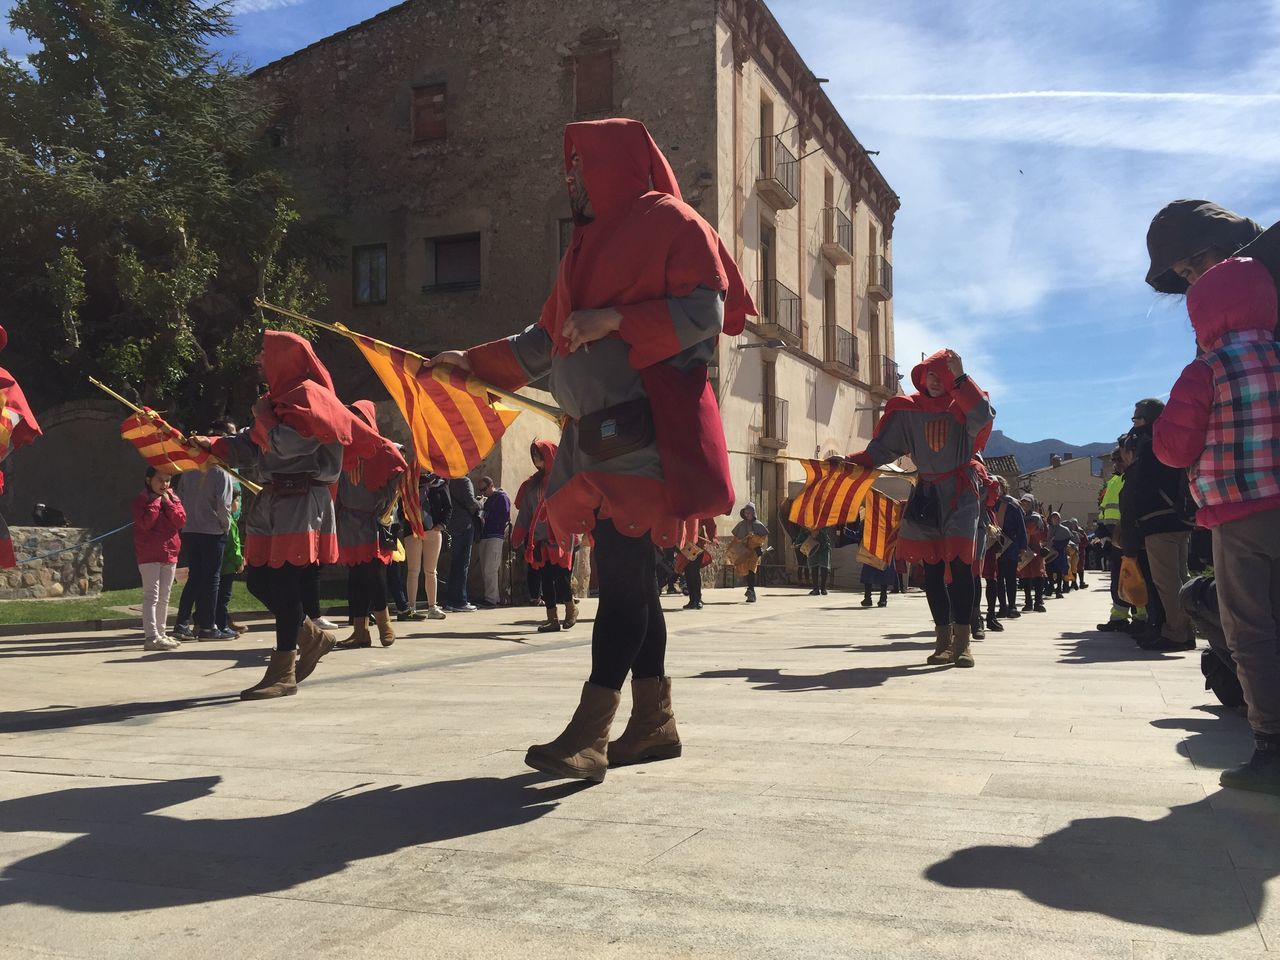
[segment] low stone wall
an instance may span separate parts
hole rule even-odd
[[[18,567],[0,571],[0,599],[33,599],[69,596],[86,596],[99,594],[103,588],[103,560],[101,544],[88,544],[93,535],[89,529],[74,527],[10,527]],[[26,558],[45,555],[60,550],[66,551],[49,558],[28,563],[21,562]]]

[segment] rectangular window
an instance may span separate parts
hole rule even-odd
[[[383,244],[354,246],[352,255],[353,301],[354,305],[378,305],[387,303],[387,246]]]
[[[580,53],[575,60],[575,114],[580,116],[613,111],[614,106],[613,87],[613,50],[605,49]]]
[[[835,207],[835,202],[834,178],[829,171],[824,171],[824,199],[826,207]]]
[[[412,122],[412,138],[414,143],[442,140],[446,138],[446,104],[447,84],[440,83],[415,87],[413,91]]]
[[[759,117],[760,131],[760,177],[767,178],[774,176],[773,163],[773,147],[774,143],[773,120],[773,106],[771,102],[762,98],[760,105]]]
[[[479,288],[481,284],[481,246],[479,233],[452,237],[438,238],[432,241],[434,261],[434,283],[431,288],[437,291],[466,290]]]
[[[825,326],[836,327],[837,322],[836,282],[834,278],[828,277],[824,282],[823,317]]]

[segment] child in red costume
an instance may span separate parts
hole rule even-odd
[[[665,676],[666,627],[656,588],[655,549],[680,546],[697,519],[728,513],[734,501],[721,418],[706,372],[720,331],[736,336],[755,309],[736,267],[714,230],[682,198],[672,170],[643,125],[630,119],[569,124],[564,135],[564,170],[577,228],[538,322],[519,334],[462,352],[448,351],[434,361],[462,366],[497,386],[513,389],[544,376],[568,418],[545,492],[549,521],[562,536],[594,534],[600,602],[593,631],[592,670],[573,719],[558,739],[530,748],[525,761],[537,769],[568,777],[602,780],[608,765],[679,756],[681,748],[671,708],[670,679]],[[608,744],[609,729],[628,673],[632,675],[633,713],[622,738]]]
[[[518,512],[512,531],[512,546],[516,549],[523,548],[525,560],[530,569],[537,571],[540,578],[540,595],[546,607],[546,621],[538,627],[539,632],[555,632],[573,627],[577,621],[577,606],[572,594],[570,579],[576,538],[559,534],[552,524],[546,504],[546,489],[558,452],[558,446],[550,441],[536,440],[530,446],[530,457],[536,471],[519,488],[514,505]],[[557,614],[557,604],[565,605],[565,617],[562,623]]]

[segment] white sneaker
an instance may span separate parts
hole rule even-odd
[[[179,641],[165,636],[151,637],[144,641],[143,647],[144,651],[170,651],[180,647]]]
[[[429,620],[442,620],[446,619],[446,613],[437,606],[429,608],[426,613],[426,618]]]
[[[320,617],[313,620],[312,622],[323,630],[331,631],[339,629],[337,624],[324,617]]]

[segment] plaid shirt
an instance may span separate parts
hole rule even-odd
[[[1263,339],[1252,333],[1227,333],[1216,349],[1199,358],[1213,373],[1214,393],[1204,451],[1191,470],[1192,493],[1201,508],[1280,496],[1280,402],[1280,344],[1269,338]]]

